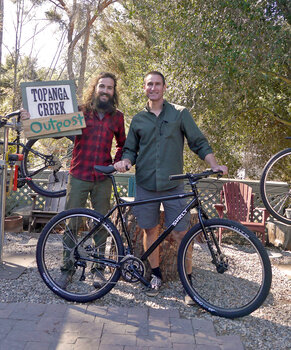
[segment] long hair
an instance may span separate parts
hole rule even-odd
[[[115,75],[111,73],[107,72],[102,72],[97,75],[97,76],[92,78],[90,82],[88,87],[84,93],[83,98],[83,103],[82,108],[84,108],[88,110],[92,109],[92,104],[94,97],[95,93],[95,89],[100,79],[105,78],[111,78],[114,82],[113,106],[113,110],[111,113],[112,115],[115,114],[119,99],[118,100],[117,85],[117,79]]]

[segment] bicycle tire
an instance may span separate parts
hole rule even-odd
[[[216,255],[222,258],[219,272],[213,262],[213,259],[204,237],[201,225],[197,224],[188,231],[182,240],[181,244],[178,251],[178,271],[183,286],[190,297],[201,307],[214,315],[229,318],[235,318],[244,316],[250,314],[262,305],[268,295],[271,286],[272,274],[270,261],[267,253],[262,244],[254,234],[239,223],[225,219],[212,219],[204,221],[205,229],[210,235],[210,243],[214,250]],[[221,241],[219,244],[222,256],[218,254],[211,231],[216,238],[220,229],[223,229],[221,235]],[[190,270],[190,264],[192,271],[191,284],[186,273],[191,271]]]
[[[66,190],[61,186],[55,186],[56,182],[61,182],[62,172],[69,172],[70,163],[72,155],[73,145],[73,137],[62,137],[60,138],[53,138],[33,139],[28,141],[23,150],[23,160],[21,163],[21,175],[26,179],[31,179],[27,181],[28,186],[34,191],[43,196],[56,198],[57,197],[61,197],[66,195]]]
[[[124,250],[122,241],[119,233],[110,220],[106,219],[97,232],[94,233],[94,241],[91,237],[83,239],[93,227],[103,219],[102,215],[90,209],[80,209],[70,209],[57,215],[47,223],[42,232],[37,243],[36,256],[37,264],[39,272],[43,280],[52,292],[64,299],[71,301],[84,303],[92,301],[100,298],[109,292],[115,285],[120,277],[120,270],[114,264],[120,262],[124,255]],[[71,278],[68,284],[64,287],[60,282],[63,276],[69,273]],[[107,259],[106,262],[95,262],[99,258]],[[94,287],[96,280],[100,282],[98,287]],[[81,243],[80,244],[76,250],[77,243]]]
[[[260,181],[260,191],[262,200],[266,208],[274,218],[284,223],[291,225],[291,218],[287,217],[287,209],[291,209],[291,147],[281,151],[274,155],[267,163],[264,168]],[[281,170],[284,169],[284,172]]]

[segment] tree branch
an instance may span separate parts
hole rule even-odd
[[[291,121],[284,120],[284,119],[275,112],[266,107],[262,107],[264,106],[260,107],[257,107],[246,110],[241,112],[242,114],[244,113],[258,111],[265,111],[272,115],[277,121],[284,124],[288,126],[291,126]]]
[[[291,85],[291,79],[290,79],[286,77],[273,72],[261,70],[260,72],[266,75],[277,78],[284,81],[285,82],[289,85]]]

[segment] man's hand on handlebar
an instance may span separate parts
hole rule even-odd
[[[212,168],[213,171],[220,171],[224,174],[222,175],[226,175],[228,172],[228,167],[223,165],[219,165]]]
[[[128,171],[132,166],[131,161],[129,159],[125,159],[123,160],[122,160],[114,164],[114,168],[119,172],[123,172],[121,173]]]

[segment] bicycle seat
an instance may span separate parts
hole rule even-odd
[[[95,165],[94,168],[97,172],[100,172],[104,174],[109,175],[115,172],[116,170],[112,165],[108,166]]]

